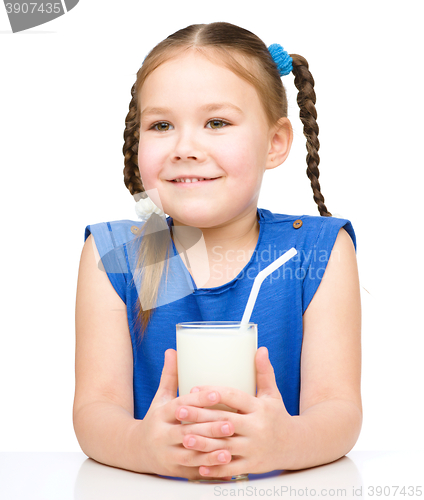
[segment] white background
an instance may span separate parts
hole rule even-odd
[[[0,451],[80,451],[72,426],[72,408],[74,392],[74,317],[76,282],[85,226],[107,220],[136,219],[133,199],[123,184],[123,130],[136,72],[149,50],[166,36],[190,24],[225,21],[237,24],[259,35],[267,45],[280,42],[288,52],[306,56],[315,79],[321,148],[320,183],[327,207],[333,215],[350,219],[356,232],[363,312],[363,430],[354,450],[422,449],[423,443],[421,404],[423,375],[422,354],[424,330],[419,316],[422,309],[422,221],[423,157],[421,147],[423,136],[423,50],[421,6],[419,1],[261,1],[189,1],[83,0],[69,13],[49,23],[24,32],[12,34],[5,10],[0,4],[0,119],[2,303],[0,353],[1,404]],[[284,78],[295,137],[291,155],[283,165],[265,174],[259,206],[278,213],[319,215],[306,174],[306,149],[296,102],[296,92],[291,75]]]

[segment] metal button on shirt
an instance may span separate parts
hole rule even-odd
[[[132,226],[130,229],[133,234],[137,234],[138,228],[137,226]]]
[[[303,224],[302,220],[299,219],[297,220],[293,223],[293,227],[296,229],[300,228]]]

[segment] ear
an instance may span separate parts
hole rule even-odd
[[[286,159],[290,151],[293,140],[293,132],[291,124],[288,118],[282,117],[271,131],[270,142],[270,147],[266,164],[266,169],[272,169],[282,164]]]

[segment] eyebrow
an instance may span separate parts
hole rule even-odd
[[[241,115],[245,113],[237,106],[229,102],[223,102],[221,103],[212,103],[201,106],[200,109],[201,111],[212,112],[219,111],[224,109],[228,109],[232,110]],[[151,115],[167,114],[172,112],[171,108],[157,107],[146,107],[141,113],[140,117],[144,118]]]

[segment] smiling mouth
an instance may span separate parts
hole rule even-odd
[[[206,183],[210,183],[217,180],[221,178],[222,177],[219,177],[211,179],[191,180],[187,181],[181,180],[183,181],[172,180],[168,182],[170,182],[180,186],[190,186],[197,185],[197,186],[201,185],[205,185]]]

